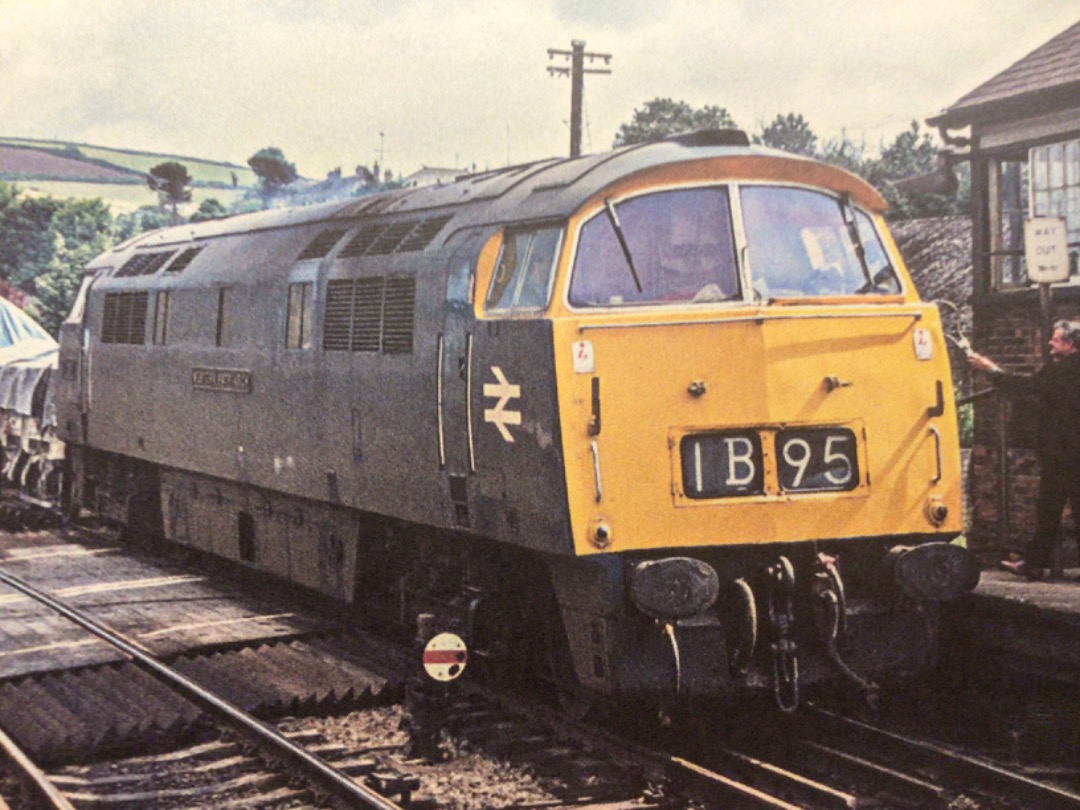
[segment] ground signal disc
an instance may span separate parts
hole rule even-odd
[[[428,641],[423,651],[423,662],[424,668],[428,675],[435,680],[444,682],[453,680],[460,676],[464,670],[467,662],[467,646],[461,637],[453,633],[440,633]]]

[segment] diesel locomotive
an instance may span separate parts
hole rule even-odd
[[[937,308],[920,300],[882,218],[884,199],[859,178],[827,164],[751,145],[739,131],[707,131],[579,158],[555,159],[464,176],[451,183],[175,227],[134,238],[94,260],[61,335],[56,391],[57,431],[68,450],[67,506],[124,521],[133,537],[157,537],[284,578],[354,607],[362,621],[413,627],[421,614],[457,629],[481,666],[531,675],[584,696],[695,702],[746,688],[769,691],[789,711],[809,684],[841,683],[870,694],[881,677],[920,670],[933,657],[939,604],[973,588],[979,573],[967,551],[952,542],[961,532],[961,478],[950,370]]]

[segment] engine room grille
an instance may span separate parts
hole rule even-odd
[[[329,351],[349,351],[352,314],[354,281],[348,280],[334,280],[328,282],[327,289],[323,349]]]
[[[362,227],[338,254],[338,258],[348,258],[420,251],[427,247],[451,218],[448,216],[423,220],[399,221],[369,224]]]
[[[380,336],[382,324],[383,297],[385,285],[383,277],[376,278],[364,278],[356,280],[352,326],[353,330],[351,347],[352,351],[378,352],[380,345]]]
[[[392,276],[387,278],[381,277],[367,277],[354,280],[334,280],[328,282],[324,323],[323,349],[327,351],[381,352],[387,354],[407,354],[412,352],[416,282],[413,276]]]
[[[450,216],[420,221],[396,248],[400,252],[419,251],[426,247],[450,220]]]
[[[179,273],[186,269],[202,250],[202,246],[186,248],[166,269],[166,273]]]
[[[415,307],[415,298],[416,282],[414,277],[391,277],[387,279],[383,319],[382,352],[387,353],[411,353],[413,340],[413,319]]]
[[[358,232],[340,252],[337,258],[347,258],[358,257],[364,255],[370,246],[374,243],[382,229],[382,225],[368,225],[361,228]]]
[[[176,251],[157,251],[153,252],[138,253],[133,256],[118,269],[113,277],[129,277],[154,274],[171,258],[175,255]]]
[[[325,258],[346,232],[345,228],[333,229],[324,231],[317,235],[305,248],[298,257],[297,261]]]
[[[369,248],[366,255],[387,255],[395,252],[397,247],[413,229],[415,223],[407,222],[394,222],[385,226],[375,241]]]
[[[145,342],[145,333],[148,303],[148,292],[124,292],[122,293],[107,293],[105,297],[101,338],[102,343],[121,344],[141,344]]]

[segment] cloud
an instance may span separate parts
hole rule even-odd
[[[800,112],[824,140],[844,129],[872,144],[942,108],[1075,21],[1076,9],[1048,0],[1015,0],[1007,5],[964,0],[886,4],[836,0],[803,3],[778,0],[507,0],[495,4],[468,0],[322,0],[316,3],[285,0],[193,0],[147,3],[136,0],[5,0],[0,22],[0,117],[5,135],[66,139],[239,162],[266,145],[279,146],[304,175],[318,176],[339,165],[349,171],[384,154],[384,164],[406,173],[422,165],[486,167],[562,154],[567,150],[570,83],[547,75],[547,48],[569,49],[572,39],[585,40],[587,50],[612,54],[611,74],[585,77],[585,149],[605,150],[636,107],[657,96],[727,107],[742,126],[754,131],[779,113]]]

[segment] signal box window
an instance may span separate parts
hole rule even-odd
[[[230,331],[230,313],[232,293],[232,288],[220,288],[218,294],[217,319],[215,343],[216,347],[225,347],[229,345]]]
[[[1032,217],[1060,217],[1066,220],[1067,240],[1070,257],[1070,274],[1075,277],[1080,271],[1077,264],[1080,259],[1080,139],[1033,148],[1030,152],[1030,165]]]
[[[486,301],[488,311],[539,310],[547,306],[550,295],[555,260],[561,240],[561,228],[547,228],[534,231],[508,233],[504,240]]]
[[[311,348],[312,295],[313,285],[310,281],[290,284],[288,290],[288,301],[286,343],[286,348]]]
[[[156,293],[154,322],[153,345],[165,345],[167,337],[168,327],[168,321],[170,302],[170,293],[167,291],[160,291]]]
[[[608,204],[582,227],[569,296],[571,305],[586,307],[673,303],[706,303],[731,299],[740,295],[728,192],[724,186],[659,192]]]

